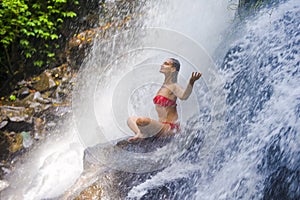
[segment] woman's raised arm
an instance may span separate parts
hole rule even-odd
[[[193,88],[194,82],[198,80],[202,75],[200,72],[193,72],[188,84],[185,90],[184,90],[177,84],[176,84],[174,89],[173,92],[179,99],[183,100],[187,100],[191,94]]]

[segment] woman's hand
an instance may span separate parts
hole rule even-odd
[[[191,77],[190,80],[190,84],[193,85],[195,81],[196,81],[203,75],[199,72],[193,72]]]

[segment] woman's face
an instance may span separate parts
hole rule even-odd
[[[161,65],[161,67],[160,72],[163,73],[170,73],[174,71],[175,67],[173,67],[173,63],[172,60],[168,59]]]

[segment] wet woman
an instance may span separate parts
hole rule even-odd
[[[196,81],[201,77],[201,73],[197,72],[193,72],[188,84],[185,90],[180,87],[177,83],[177,79],[180,68],[180,64],[178,60],[173,58],[168,58],[161,66],[160,72],[164,74],[165,78],[163,84],[157,93],[153,100],[158,116],[158,121],[150,118],[144,117],[137,117],[135,116],[129,117],[127,123],[129,127],[135,134],[135,136],[128,139],[128,141],[134,141],[138,140],[142,138],[146,138],[151,137],[156,135],[157,137],[174,135],[180,128],[178,120],[177,106],[176,102],[177,98],[184,100],[188,99],[192,92],[193,86],[195,81]]]

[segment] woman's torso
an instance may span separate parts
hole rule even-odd
[[[161,105],[155,104],[156,112],[157,110],[159,121],[162,122],[169,122],[173,123],[177,121],[178,119],[178,115],[176,105],[176,103],[173,105],[168,106],[164,105],[163,106]],[[157,96],[161,96],[167,98],[170,102],[172,101],[176,102],[177,99],[177,98],[172,91],[174,87],[174,85],[168,85],[166,86],[162,86],[158,91],[156,95]]]

